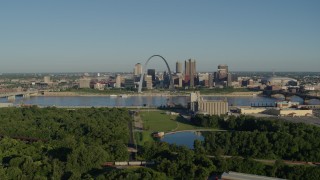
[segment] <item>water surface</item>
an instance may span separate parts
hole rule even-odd
[[[22,97],[17,97],[13,103],[16,105],[23,104],[27,104],[43,106],[154,106],[164,106],[168,104],[179,104],[186,107],[190,98],[185,96],[129,96],[125,98],[120,97],[100,96],[58,96],[54,97],[48,96],[37,96],[35,97],[31,97],[27,99],[23,99]],[[266,104],[273,104],[277,101],[281,101],[282,99],[271,98],[258,96],[240,97],[209,96],[203,96],[204,99],[211,100],[228,100],[229,105],[238,106],[246,106]],[[290,100],[300,102],[301,105],[304,101],[300,98],[295,96]],[[320,104],[320,100],[311,100],[309,104]],[[8,102],[7,98],[0,98],[0,102]]]
[[[170,144],[174,144],[182,146],[185,146],[191,149],[193,149],[193,145],[195,140],[205,141],[204,140],[204,138],[199,131],[194,131],[196,132],[178,132],[174,134],[165,135],[161,140],[161,141],[166,142]]]

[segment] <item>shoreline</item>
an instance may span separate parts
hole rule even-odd
[[[167,93],[161,93],[163,92],[157,93],[145,93],[137,94],[139,93],[129,94],[124,93],[122,94],[97,94],[77,92],[46,92],[43,94],[32,95],[30,96],[43,97],[74,97],[78,96],[83,97],[113,97],[117,98],[118,97],[125,96],[124,98],[132,96],[148,96],[146,97],[153,96],[159,96],[170,97],[183,96],[187,97],[191,95],[190,94],[182,93],[171,94]],[[238,92],[234,93],[220,93],[204,94],[200,95],[206,97],[212,97],[216,96],[217,97],[221,96],[226,97],[252,97],[259,96],[261,95],[260,91],[259,93],[245,92]]]

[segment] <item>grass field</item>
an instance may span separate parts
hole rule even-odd
[[[192,125],[189,121],[178,115],[170,115],[166,114],[166,111],[151,111],[149,112],[141,112],[140,116],[144,124],[145,129],[146,129],[150,131],[161,131],[166,132],[173,131],[186,130],[199,129],[203,129],[203,127],[200,127]]]
[[[142,112],[140,115],[141,118],[144,124],[144,128],[150,131],[162,131],[166,132],[174,130],[177,126],[177,125],[175,120],[176,116],[170,115],[165,114],[165,111],[151,111],[149,112]]]
[[[166,114],[166,111],[143,111],[145,112],[140,112],[140,116],[143,122],[144,128],[145,130],[142,132],[138,132],[135,134],[136,140],[139,145],[143,145],[145,142],[149,141],[153,141],[151,134],[158,131],[167,132],[174,131],[187,130],[200,129],[204,129],[203,127],[199,127],[192,125],[189,121],[178,115],[170,115]]]

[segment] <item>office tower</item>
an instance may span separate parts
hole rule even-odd
[[[182,87],[183,85],[183,78],[181,74],[179,77],[178,75],[178,80],[179,78],[178,82],[179,80],[178,87]]]
[[[227,86],[230,87],[232,86],[232,77],[231,73],[228,73],[227,76]]]
[[[121,76],[119,73],[116,77],[116,81],[115,86],[117,88],[121,88]]]
[[[126,78],[124,82],[124,87],[127,88],[135,88],[134,79],[130,78]]]
[[[147,75],[153,76],[152,77],[152,82],[155,82],[156,78],[155,80],[155,69],[148,69],[147,71]]]
[[[134,68],[134,75],[136,76],[140,76],[142,73],[142,65],[139,63],[137,63]]]
[[[190,72],[189,74],[190,70],[190,66],[188,61],[185,61],[185,73],[184,71],[186,81],[189,81],[189,76]]]
[[[224,64],[220,65],[218,65],[218,73],[217,71],[218,75],[218,81],[220,82],[227,81],[228,79],[228,66]]]
[[[90,88],[90,83],[91,79],[87,78],[83,78],[79,80],[79,88]]]
[[[170,77],[169,73],[165,71],[163,74],[163,83],[164,87],[169,87],[170,85]]]
[[[185,61],[185,81],[188,82],[189,80],[189,85],[190,87],[194,87],[194,76],[196,73],[196,61],[191,59],[187,60],[189,61]]]
[[[44,76],[44,83],[48,83],[46,84],[50,83],[51,79],[50,81],[50,76]]]
[[[213,74],[210,73],[208,79],[208,85],[209,89],[211,87],[213,87],[213,81],[214,77],[213,79]]]
[[[176,73],[182,73],[182,63],[177,61],[176,64]]]
[[[214,82],[214,86],[215,86],[219,83],[218,78],[218,73],[216,72],[213,73]]]
[[[152,89],[153,85],[152,87],[152,76],[150,75],[145,75],[144,79],[146,83],[146,88],[148,89]]]

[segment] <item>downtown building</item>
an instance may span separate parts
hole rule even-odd
[[[182,73],[182,63],[178,61],[176,63],[176,74],[181,73]]]
[[[79,88],[90,88],[90,84],[91,80],[90,78],[84,77],[85,78],[81,78],[79,81]]]
[[[225,87],[229,87],[232,86],[232,76],[230,72],[229,74],[228,67],[228,66],[224,64],[220,64],[219,66],[218,64],[218,68],[217,72],[214,73],[215,85],[220,85]]]
[[[152,76],[150,75],[145,75],[144,77],[145,87],[148,89],[153,89]]]
[[[120,74],[117,74],[115,84],[115,88],[121,88],[121,86],[122,78]]]
[[[142,70],[142,65],[139,63],[137,63],[137,65],[136,63],[133,72],[134,70],[133,74],[134,72],[134,76],[141,76],[142,72],[143,68]]]
[[[195,85],[195,81],[194,83],[196,72],[196,61],[191,59],[185,61],[185,74],[184,72],[185,78],[185,83],[191,88],[193,88]]]

